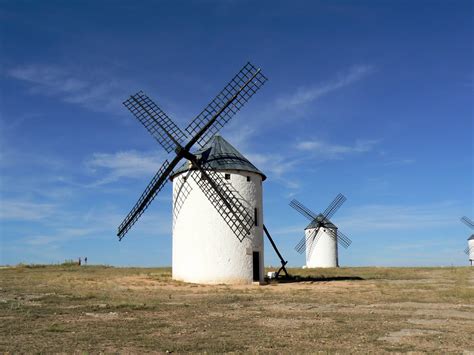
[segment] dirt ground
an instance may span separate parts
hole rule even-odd
[[[303,352],[376,353],[389,352],[474,353],[474,268],[384,268],[290,269],[290,274],[302,276],[297,282],[242,286],[203,286],[172,281],[170,269],[116,268],[97,266],[18,266],[0,269],[0,352],[14,353],[51,352],[120,352],[131,353],[154,352]]]

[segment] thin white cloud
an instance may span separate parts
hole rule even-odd
[[[0,220],[23,221],[38,221],[50,216],[56,211],[56,207],[54,204],[44,203],[39,203],[30,201],[14,200],[6,200],[2,199],[0,202]]]
[[[243,117],[242,121],[246,124],[240,124],[236,121],[232,122],[230,126],[226,127],[225,133],[224,137],[235,147],[241,151],[246,149],[252,142],[253,138],[257,132],[257,126],[255,123],[256,120],[245,120],[246,117]]]
[[[300,163],[300,159],[280,154],[268,153],[246,153],[245,156],[259,169],[268,177],[286,187],[286,188],[294,190],[300,187],[299,181],[291,177],[291,172],[295,172],[295,167]]]
[[[352,84],[371,74],[374,70],[373,66],[369,65],[357,65],[350,68],[348,71],[339,73],[334,79],[325,83],[305,88],[300,88],[293,94],[279,98],[276,103],[278,108],[283,109],[293,109],[306,104],[313,102],[326,95],[332,92]]]
[[[412,233],[414,230],[431,229],[441,227],[448,227],[453,225],[453,220],[456,220],[458,212],[452,210],[453,205],[449,202],[443,202],[423,205],[398,205],[376,204],[359,206],[352,209],[346,217],[338,219],[338,223],[345,229],[350,229],[356,231],[379,230],[383,231],[404,230],[408,233]]]
[[[264,172],[271,174],[277,177],[280,177],[284,174],[289,172],[294,169],[294,167],[297,161],[283,155],[277,154],[248,153],[244,155],[258,168]]]
[[[286,236],[291,235],[300,235],[298,234],[304,235],[304,230],[303,228],[305,227],[304,223],[300,224],[291,226],[285,226],[272,230],[272,234],[275,235],[282,235]]]
[[[140,152],[132,150],[113,153],[94,153],[85,163],[86,167],[90,169],[94,173],[102,174],[105,175],[92,185],[96,186],[114,182],[122,178],[133,178],[152,177],[163,163],[163,155],[155,152]]]
[[[393,159],[395,160],[386,161],[388,162],[384,163],[385,166],[404,166],[413,164],[417,161],[414,159]]]
[[[355,154],[365,153],[373,150],[374,146],[379,143],[379,140],[356,140],[353,145],[345,145],[333,144],[326,142],[322,140],[305,140],[307,141],[302,141],[297,144],[296,147],[299,151],[310,152],[315,155],[317,154],[319,158],[330,159],[339,159],[346,155]]]
[[[81,74],[57,66],[35,65],[28,65],[11,68],[6,72],[7,76],[14,79],[22,81],[30,85],[30,93],[56,97],[65,102],[76,104],[91,110],[102,112],[122,112],[121,103],[128,93],[126,88],[130,86],[126,83],[113,77],[107,77],[95,75]]]
[[[49,233],[26,235],[22,240],[25,245],[42,247],[47,246],[58,246],[68,241],[80,239],[93,239],[97,240],[102,239],[110,240],[112,242],[117,240],[115,235],[116,229],[126,214],[117,213],[95,211],[94,213],[80,213],[65,217],[56,225],[49,223],[46,225],[54,229]],[[148,214],[143,215],[138,222],[129,233],[131,238],[134,236],[161,236],[165,237],[171,235],[170,216],[147,212]]]

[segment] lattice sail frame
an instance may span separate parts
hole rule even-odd
[[[158,192],[162,189],[173,170],[180,160],[186,157],[197,164],[196,157],[189,151],[195,143],[203,147],[211,137],[221,129],[265,83],[267,79],[260,71],[251,64],[247,63],[208,106],[195,118],[187,128],[190,138],[184,147],[182,143],[187,137],[179,128],[146,94],[141,91],[127,99],[124,104],[131,112],[147,129],[163,148],[169,153],[174,150],[177,155],[170,164],[167,160],[152,180],[138,201],[119,227],[118,232],[119,240],[121,240],[147,208]],[[229,199],[229,201],[217,201],[213,195],[213,203],[234,232],[242,241],[242,230],[246,230],[249,235],[249,225],[254,225],[251,215],[242,208],[242,204],[231,189],[224,186],[215,176],[215,181],[208,174],[208,190],[204,191],[210,196],[212,191],[221,198]],[[184,190],[183,198],[174,210],[174,222],[189,192]],[[227,213],[235,214],[235,217],[226,217]],[[225,205],[225,211],[219,210]]]
[[[173,191],[173,230],[174,228],[180,212],[189,195],[193,189],[192,185],[189,183],[189,179],[194,179],[193,175],[196,174],[196,170],[189,170],[187,174],[184,176],[177,177],[174,183],[176,187]]]
[[[460,221],[464,223],[467,226],[472,229],[474,229],[474,221],[473,221],[469,218],[466,216],[464,216],[460,218]],[[472,249],[474,249],[474,247],[469,248],[469,245],[464,251],[465,254],[469,255]]]
[[[294,199],[290,202],[290,204],[289,205],[294,208],[294,209],[305,217],[312,221],[316,219],[317,219],[317,214],[313,212],[310,210],[300,202],[298,200]]]
[[[316,234],[318,230],[316,229],[314,229],[309,232],[309,233],[304,235],[302,238],[297,244],[294,249],[299,253],[302,254],[306,249],[306,245],[307,245],[311,242],[311,238],[313,241],[317,234]]]
[[[186,135],[181,130],[143,91],[140,91],[123,102],[124,106],[138,119],[158,142],[165,150],[169,153],[175,150],[177,146],[176,142],[182,144],[186,139]]]
[[[346,200],[346,197],[340,193],[336,196],[336,197],[328,207],[322,214],[323,216],[322,220],[325,221],[326,219],[329,220]]]
[[[254,66],[248,62],[221,91],[201,112],[187,127],[185,131],[191,136],[203,128],[210,119],[222,109],[224,108],[219,117],[206,132],[197,142],[199,146],[204,147],[207,143],[225,124],[229,122],[232,118],[243,106],[261,87],[268,79]],[[237,96],[233,102],[226,107],[226,103],[237,94]],[[241,92],[237,92],[250,80],[251,80],[245,88]]]
[[[464,224],[472,229],[474,229],[474,221],[473,221],[469,218],[466,216],[464,216],[460,218],[461,222],[465,223]]]
[[[254,221],[251,213],[249,213],[246,200],[240,197],[238,192],[231,183],[224,179],[220,173],[213,170],[205,170],[207,177],[203,176],[202,172],[196,171],[191,176],[209,201],[213,206],[236,236],[241,242],[249,235],[254,225]],[[216,185],[218,192],[213,188],[212,183]],[[219,196],[219,194],[223,195],[224,199]],[[227,201],[228,205],[223,200]]]
[[[346,249],[351,245],[352,241],[343,233],[338,229],[328,228],[325,229],[331,237],[337,241],[337,243]]]
[[[122,232],[119,236],[119,240],[121,240],[132,226],[135,224],[139,217],[143,214],[150,204],[165,185],[168,179],[163,180],[163,181],[160,185],[156,186],[156,184],[162,175],[164,171],[168,168],[169,164],[168,160],[165,161],[147,186],[145,190],[142,194],[137,202],[129,213],[123,221],[119,227],[120,231],[126,224],[127,226]],[[146,197],[148,197],[150,193],[152,193],[151,197],[145,201]],[[140,210],[136,215],[135,213],[140,209]],[[154,190],[152,194],[153,188]]]

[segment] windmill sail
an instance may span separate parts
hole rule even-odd
[[[249,233],[254,224],[253,218],[246,208],[237,196],[237,192],[230,183],[228,184],[220,175],[220,174],[212,170],[201,170],[202,175],[196,174],[192,175],[195,181],[209,201],[214,207],[237,237],[241,242]]]
[[[330,219],[346,200],[345,196],[341,194],[338,194],[337,196],[323,213],[323,220],[328,219]]]
[[[175,150],[176,156],[171,162],[165,161],[138,201],[119,227],[117,232],[120,241],[147,208],[156,195],[163,187],[176,165],[185,157],[207,178],[195,180],[235,234],[241,241],[248,234],[253,222],[251,215],[246,209],[233,190],[231,185],[226,183],[218,174],[210,170],[204,171],[199,160],[190,150],[196,142],[201,147],[223,127],[263,85],[267,79],[258,69],[248,62],[224,88],[219,94],[185,129],[191,139],[183,146],[186,136],[179,128],[148,96],[141,91],[127,99],[124,104],[137,119],[141,122],[164,149],[169,153]],[[183,184],[184,193],[180,195],[179,203],[174,206],[173,214],[175,220],[188,192]]]
[[[119,240],[121,240],[138,219],[144,212],[148,207],[158,193],[164,186],[166,184],[168,175],[167,170],[171,171],[169,168],[170,164],[166,159],[165,161],[146,188],[139,199],[135,205],[120,225],[118,231]]]
[[[343,233],[337,229],[337,230],[330,228],[326,229],[326,230],[330,236],[338,242],[338,244],[342,246],[346,249],[349,247],[352,242],[349,237],[348,237]]]
[[[197,141],[197,144],[202,147],[206,145],[210,138],[217,133],[223,126],[229,122],[232,118],[243,106],[263,85],[268,79],[255,67],[251,63],[247,63],[221,91],[201,112],[186,128],[186,132],[191,136],[195,135],[203,129],[213,118],[217,116],[217,118],[206,131]]]
[[[466,216],[463,216],[460,220],[466,225],[469,227],[474,229],[474,222]]]
[[[179,179],[176,183],[176,188],[173,193],[174,193],[173,198],[173,228],[176,221],[178,217],[180,211],[193,188],[192,187],[188,180],[193,177],[190,175],[196,174],[196,170],[189,170],[186,175]]]
[[[319,228],[315,230],[315,236],[311,239],[307,242],[309,242],[306,246],[306,248],[308,251],[307,255],[312,255],[314,249],[316,245],[321,237],[321,235],[323,234],[319,233],[321,227],[319,227]]]
[[[302,238],[297,244],[294,249],[299,253],[302,254],[306,249],[306,247],[310,245],[311,242],[311,245],[318,231],[318,229],[313,229],[307,234],[305,234]]]
[[[178,145],[182,143],[185,139],[185,135],[173,121],[147,96],[144,92],[140,91],[122,103],[145,127],[164,149],[169,153],[176,149]]]
[[[301,214],[305,217],[312,221],[317,218],[317,214],[313,212],[308,208],[302,204],[302,203],[295,199],[294,199],[290,202],[290,206],[292,207]]]

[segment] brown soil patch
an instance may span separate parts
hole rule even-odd
[[[408,337],[409,338],[429,335],[440,334],[440,332],[439,331],[420,329],[404,329],[390,333],[386,336],[378,338],[378,340],[387,341],[393,343],[406,342]]]

